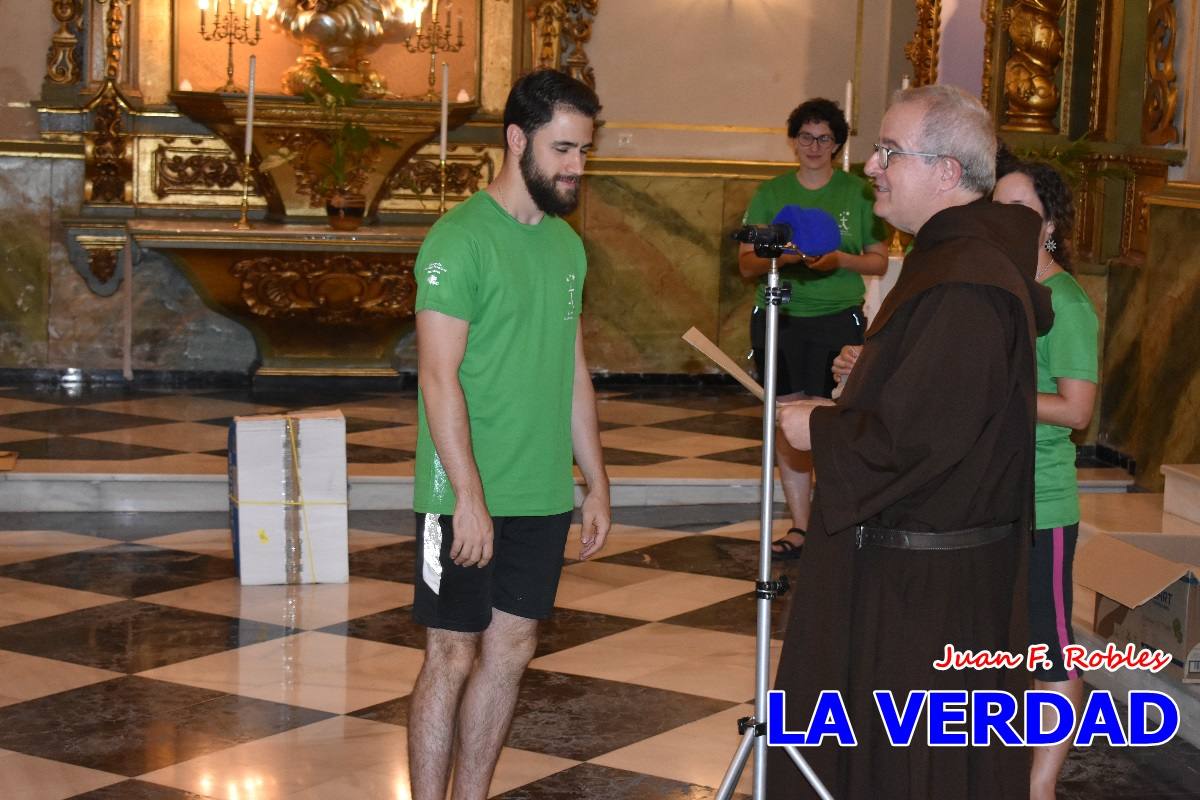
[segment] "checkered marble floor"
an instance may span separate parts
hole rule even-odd
[[[318,391],[182,390],[88,387],[73,391],[60,388],[0,387],[0,451],[17,452],[19,472],[182,474],[220,474],[226,472],[226,440],[229,421],[237,415],[272,414],[312,408],[340,408],[347,418],[347,453],[350,476],[412,476],[417,416],[415,391],[385,393],[326,389]],[[645,387],[631,390],[601,392],[598,407],[606,462],[613,477],[688,477],[754,479],[760,474],[761,408],[745,390],[722,387],[686,388]]]
[[[351,583],[297,587],[241,587],[234,575],[226,519],[222,513],[0,513],[0,795],[7,800],[127,800],[407,798],[406,733],[408,698],[422,659],[423,630],[411,622],[414,517],[406,512],[350,512]],[[577,543],[568,544],[555,618],[544,626],[537,654],[524,680],[511,732],[492,786],[492,797],[528,800],[710,798],[737,744],[735,721],[752,710],[756,510],[752,505],[616,508],[616,528],[600,558],[579,563]],[[1160,748],[1078,750],[1065,770],[1059,798],[1195,798],[1200,766],[1195,749],[1176,741]],[[786,603],[775,604],[773,653],[777,653]]]

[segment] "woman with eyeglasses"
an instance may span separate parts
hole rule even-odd
[[[1030,643],[1047,646],[1047,661],[1034,672],[1035,689],[1060,692],[1080,711],[1084,689],[1079,671],[1064,667],[1061,648],[1074,643],[1071,624],[1072,566],[1080,518],[1074,444],[1070,438],[1072,429],[1086,428],[1090,422],[1097,391],[1098,367],[1098,318],[1085,292],[1070,273],[1069,237],[1074,214],[1071,192],[1059,172],[1046,163],[1017,161],[1003,157],[998,160],[998,178],[993,195],[995,202],[1023,204],[1042,216],[1036,279],[1050,289],[1054,318],[1053,328],[1036,340],[1037,378],[1037,413],[1035,469],[1035,531],[1029,566]],[[1069,739],[1058,745],[1034,748],[1030,790],[1030,800],[1053,800],[1059,772],[1072,746]]]
[[[760,185],[742,220],[747,225],[770,224],[785,205],[825,209],[838,223],[842,238],[839,250],[809,261],[790,253],[777,258],[782,281],[791,285],[790,302],[780,306],[777,365],[777,394],[781,397],[815,396],[829,397],[835,385],[831,373],[832,361],[844,345],[862,343],[865,325],[862,307],[865,289],[862,275],[883,275],[887,268],[886,229],[873,212],[873,195],[866,180],[834,168],[834,159],[848,138],[849,127],[841,109],[832,101],[818,97],[802,103],[788,116],[787,133],[799,167]],[[792,526],[786,536],[772,544],[772,556],[783,561],[800,557],[810,508],[812,470],[810,455],[793,449],[784,437],[776,437],[776,456]],[[756,256],[751,244],[740,245],[738,270],[745,279],[758,279],[759,285],[750,331],[757,374],[765,374],[764,356],[765,336],[764,290],[771,260]]]

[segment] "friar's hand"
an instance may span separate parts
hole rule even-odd
[[[798,450],[806,451],[811,450],[811,438],[810,419],[812,411],[817,407],[835,405],[833,401],[826,398],[805,398],[805,399],[789,403],[781,403],[778,410],[777,423],[789,443]]]

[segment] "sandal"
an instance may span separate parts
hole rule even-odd
[[[803,543],[798,545],[786,538],[771,543],[772,559],[781,561],[790,560],[795,560],[801,557],[803,548]],[[794,533],[806,534],[805,530],[794,527],[787,530],[787,535]]]

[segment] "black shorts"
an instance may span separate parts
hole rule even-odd
[[[456,565],[449,557],[453,539],[453,516],[417,513],[417,556],[415,563],[413,616],[416,622],[428,627],[464,632],[482,632],[491,623],[493,608],[528,619],[545,619],[550,616],[564,560],[564,550],[573,512],[547,516],[493,517],[493,557],[485,567]],[[423,559],[427,529],[432,543],[440,526],[440,557],[441,575],[437,578]],[[435,580],[439,584],[436,591],[431,584]]]
[[[1049,667],[1036,669],[1034,673],[1037,679],[1046,682],[1062,682],[1080,677],[1076,669],[1067,670],[1063,663],[1062,648],[1074,643],[1071,621],[1072,611],[1073,572],[1072,565],[1078,534],[1078,523],[1066,527],[1036,530],[1030,556],[1029,583],[1030,644],[1044,644],[1049,648],[1046,656],[1053,664]]]
[[[830,397],[835,385],[832,374],[833,360],[845,345],[860,345],[864,342],[865,320],[862,307],[853,307],[833,314],[815,317],[795,317],[784,314],[779,315],[776,392],[780,396],[801,392],[811,396]],[[756,307],[751,317],[750,333],[756,367],[760,382],[766,380],[764,359],[766,332],[766,311]]]

